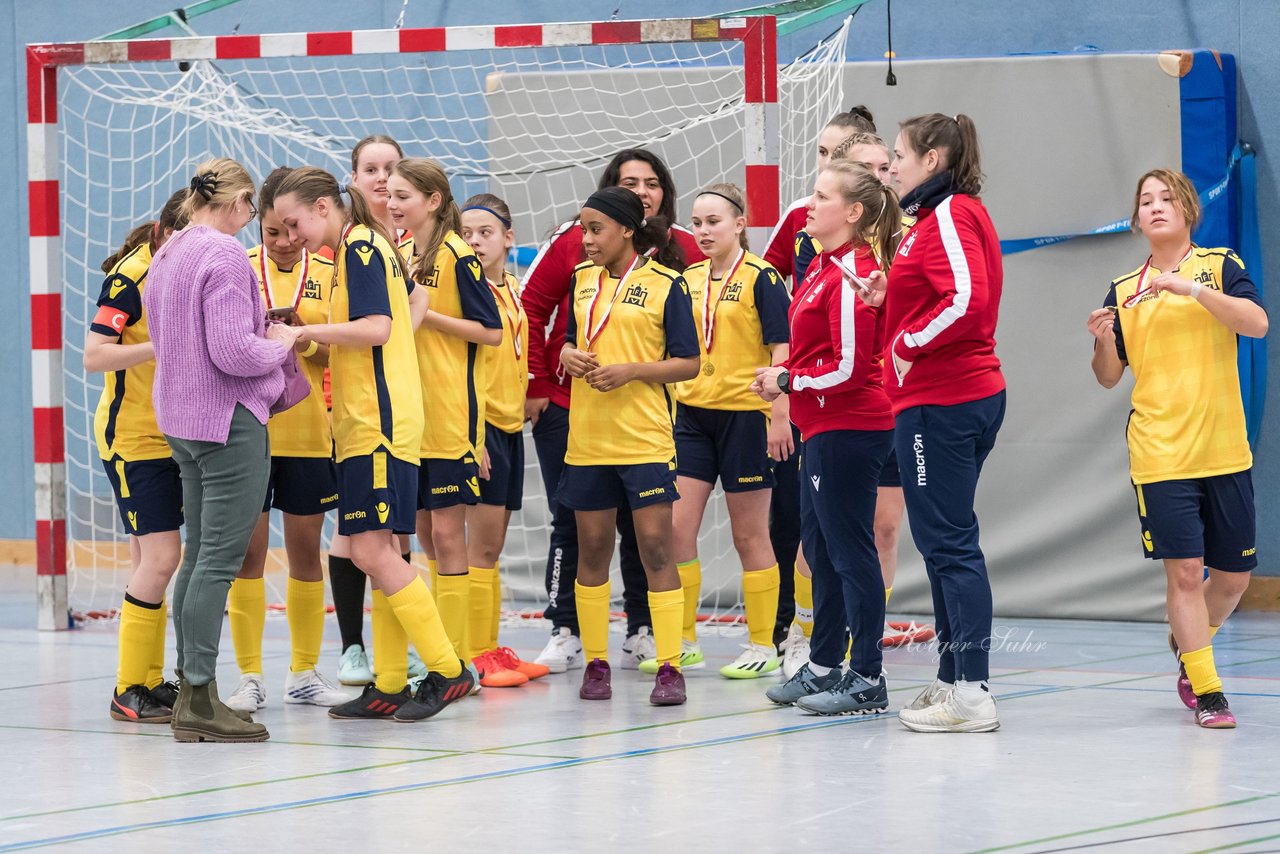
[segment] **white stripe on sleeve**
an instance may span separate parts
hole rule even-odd
[[[917,332],[906,334],[903,339],[907,346],[913,348],[923,347],[965,315],[969,306],[971,297],[971,278],[969,266],[950,210],[953,196],[949,196],[935,211],[942,241],[952,273],[956,293],[951,305],[946,308],[923,329]]]
[[[840,294],[840,326],[841,346],[838,363],[835,370],[822,376],[814,377],[802,376],[795,379],[792,385],[794,390],[826,390],[847,381],[851,378],[856,355],[855,313],[857,298],[852,289],[841,281],[836,283]]]

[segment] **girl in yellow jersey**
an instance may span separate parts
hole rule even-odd
[[[503,341],[502,322],[478,258],[458,233],[461,228],[460,212],[452,196],[447,177],[438,164],[428,159],[402,159],[394,166],[388,184],[390,195],[388,209],[397,223],[414,233],[410,276],[429,296],[430,307],[416,336],[425,428],[421,436],[417,535],[432,564],[435,593],[442,620],[460,658],[469,660],[471,651],[467,631],[471,610],[465,520],[467,507],[478,503],[484,438],[486,373],[481,347],[499,347]]]
[[[187,193],[183,189],[168,199],[157,221],[144,223],[131,231],[120,250],[102,264],[106,277],[84,345],[85,371],[105,373],[105,385],[95,414],[94,431],[99,454],[113,489],[120,518],[129,537],[132,572],[126,587],[120,615],[117,679],[110,706],[112,719],[142,723],[169,723],[177,687],[163,679],[166,620],[165,592],[180,560],[183,497],[178,467],[156,422],[151,393],[155,367],[154,354],[142,306],[142,292],[152,255],[174,231],[186,225],[180,209]]]
[[[234,709],[252,712],[267,705],[262,666],[262,640],[266,610],[264,572],[270,536],[269,513],[273,506],[282,512],[289,573],[286,596],[286,611],[290,630],[292,658],[284,694],[284,703],[334,706],[348,697],[316,670],[323,633],[325,596],[319,545],[326,511],[337,508],[336,473],[332,459],[332,437],[323,392],[323,373],[328,361],[328,346],[313,343],[296,347],[298,363],[312,386],[310,396],[291,409],[271,417],[268,427],[272,459],[265,503],[241,569],[228,594],[227,613],[242,681],[224,703]],[[274,209],[275,195],[281,182],[292,170],[282,167],[273,171],[262,183],[257,207],[262,243],[248,251],[268,314],[294,325],[326,323],[334,264],[329,259],[310,253],[298,239],[291,240]]]
[[[701,374],[677,387],[676,441],[679,497],[673,508],[675,557],[684,593],[682,667],[703,666],[703,655],[697,643],[696,618],[701,579],[697,542],[705,507],[718,477],[724,489],[735,546],[743,568],[743,592],[750,640],[739,657],[719,671],[727,678],[755,678],[778,669],[780,663],[773,637],[780,585],[778,564],[768,534],[770,499],[774,483],[773,460],[789,457],[794,450],[787,400],[780,397],[770,405],[750,390],[757,369],[783,363],[788,355],[788,293],[776,269],[748,251],[744,193],[734,184],[714,184],[701,191],[694,200],[691,225],[705,259],[684,271],[700,336]]]
[[[461,209],[461,234],[482,264],[485,279],[503,319],[502,342],[498,348],[484,348],[486,379],[485,435],[482,465],[488,476],[481,476],[479,503],[466,509],[468,565],[471,579],[470,638],[473,661],[485,687],[507,687],[520,685],[551,672],[546,666],[523,661],[508,647],[498,647],[500,591],[498,563],[512,512],[522,507],[525,459],[523,430],[525,397],[528,385],[528,322],[521,299],[519,280],[505,269],[508,252],[514,244],[511,214],[504,200],[487,192],[468,198]]]
[[[668,239],[668,225],[660,216],[645,219],[643,205],[634,192],[610,186],[590,195],[581,212],[582,244],[587,260],[574,270],[567,330],[560,362],[572,378],[569,436],[564,470],[557,492],[560,504],[575,511],[580,549],[576,597],[586,668],[579,697],[598,701],[611,697],[611,675],[607,658],[610,587],[609,568],[615,537],[617,508],[625,502],[632,510],[639,550],[649,583],[649,600],[659,668],[650,702],[659,706],[685,703],[685,685],[680,666],[683,596],[672,553],[672,503],[676,498],[672,400],[667,385],[694,378],[699,369],[699,351],[688,289],[681,275],[648,258],[645,252]]]
[[[1127,428],[1131,479],[1134,483],[1146,557],[1164,562],[1171,647],[1179,660],[1178,694],[1202,728],[1234,728],[1236,724],[1215,669],[1211,640],[1238,604],[1256,564],[1254,498],[1249,447],[1237,366],[1237,336],[1264,337],[1269,321],[1255,287],[1238,256],[1229,249],[1197,247],[1190,239],[1201,213],[1198,195],[1185,174],[1156,168],[1139,179],[1131,222],[1148,240],[1151,254],[1141,267],[1113,281],[1102,307],[1089,315],[1087,328],[1096,337],[1092,367],[1101,386],[1115,387],[1128,365],[1136,376]]]
[[[333,393],[333,429],[339,488],[339,533],[350,538],[351,559],[372,579],[374,652],[378,667],[376,682],[368,684],[359,698],[330,709],[329,716],[341,719],[393,718],[404,721],[423,720],[472,691],[474,676],[455,655],[425,584],[402,555],[396,535],[412,531],[423,414],[412,332],[426,310],[424,295],[406,278],[399,254],[358,189],[348,188],[350,210],[342,201],[342,191],[330,173],[309,166],[290,173],[276,191],[275,210],[291,236],[313,252],[325,245],[333,250],[335,265],[329,323],[299,327],[301,344],[328,344]],[[412,695],[407,687],[408,643],[410,639],[431,670]]]

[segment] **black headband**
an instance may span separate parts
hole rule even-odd
[[[707,189],[699,192],[698,195],[714,195],[722,198],[731,203],[736,208],[739,210],[740,214],[745,212],[743,205],[733,198],[727,195],[714,190]]]
[[[510,220],[502,215],[492,208],[481,205],[471,205],[462,209],[462,212],[473,210],[477,210],[489,213],[499,220],[503,224],[505,228],[510,229],[512,224]]]
[[[197,175],[192,178],[189,186],[191,190],[197,193],[206,201],[211,201],[218,184],[217,174],[212,172],[201,175]]]
[[[583,208],[591,208],[603,213],[625,227],[637,232],[644,226],[643,207],[639,202],[639,198],[629,191],[621,188],[620,192],[626,193],[638,203],[634,207],[623,202],[616,192],[608,192],[620,189],[609,187],[592,193],[583,205]],[[640,208],[638,216],[635,207]]]

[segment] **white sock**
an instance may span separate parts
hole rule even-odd
[[[810,659],[808,666],[811,672],[815,675],[820,677],[828,675],[833,669],[833,668],[820,665],[817,664]]]
[[[983,681],[966,681],[958,680],[955,684],[955,691],[958,698],[968,702],[978,702],[985,696],[990,696],[990,690],[987,682]]]

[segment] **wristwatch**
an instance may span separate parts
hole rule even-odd
[[[777,375],[777,384],[780,390],[784,394],[791,394],[790,381],[790,375],[788,369],[784,369]]]

